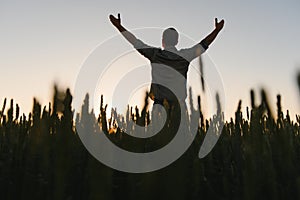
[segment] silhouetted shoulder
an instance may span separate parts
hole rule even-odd
[[[142,41],[138,39],[134,42],[134,44],[133,45],[136,50],[141,54],[147,58],[151,61],[152,61],[157,53],[161,51],[161,48],[154,47],[146,44]]]
[[[190,62],[194,59],[201,55],[203,53],[208,49],[208,46],[204,44],[201,42],[189,48],[182,49],[179,51],[182,57],[186,59],[186,60]]]

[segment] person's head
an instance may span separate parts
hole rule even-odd
[[[162,44],[164,48],[167,47],[172,46],[176,46],[178,42],[178,37],[179,37],[178,33],[175,28],[171,28],[173,27],[169,28],[166,28],[168,29],[164,30],[162,37]]]

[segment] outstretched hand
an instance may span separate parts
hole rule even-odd
[[[224,24],[224,20],[222,19],[219,23],[218,20],[219,19],[215,18],[215,28],[219,31],[223,28]]]
[[[117,27],[121,25],[121,22],[120,13],[118,13],[118,18],[114,17],[116,16],[110,15],[109,17],[112,24]]]

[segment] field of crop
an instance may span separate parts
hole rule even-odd
[[[296,115],[296,120],[292,121],[288,111],[283,111],[281,107],[281,97],[277,95],[277,116],[272,116],[266,94],[262,89],[260,96],[262,100],[257,105],[254,92],[250,91],[251,105],[248,109],[245,117],[242,113],[240,100],[235,115],[230,121],[224,121],[220,111],[211,119],[204,119],[201,110],[200,96],[198,99],[198,109],[191,108],[191,115],[196,112],[200,114],[196,138],[188,150],[183,156],[170,165],[158,171],[141,174],[133,174],[116,171],[102,164],[89,154],[81,142],[76,127],[89,127],[90,131],[96,133],[101,129],[112,142],[125,149],[137,152],[142,152],[146,151],[145,145],[150,145],[149,149],[158,148],[173,138],[171,129],[163,129],[155,140],[143,139],[136,140],[123,132],[135,135],[129,120],[133,120],[138,124],[146,125],[150,120],[150,115],[145,106],[141,112],[137,109],[129,108],[126,116],[120,116],[113,109],[110,116],[106,116],[106,108],[102,98],[100,115],[96,117],[89,109],[88,100],[88,95],[83,103],[81,115],[73,113],[72,104],[72,96],[69,90],[63,92],[55,90],[52,103],[43,108],[35,98],[32,111],[28,116],[21,114],[19,106],[12,100],[10,102],[4,101],[0,115],[0,199],[6,199],[109,199],[237,199],[300,199],[300,115]],[[209,127],[216,127],[220,121],[224,125],[219,141],[210,153],[203,159],[198,158],[199,149]],[[300,92],[300,75],[298,75],[298,83]],[[125,129],[117,128],[121,123]]]

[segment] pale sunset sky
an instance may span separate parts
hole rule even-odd
[[[129,0],[125,1],[69,0],[62,1],[54,0],[0,0],[0,65],[1,69],[0,102],[1,106],[5,97],[14,99],[21,106],[21,111],[27,114],[31,111],[34,96],[45,106],[52,98],[54,81],[62,88],[70,87],[73,92],[75,83],[83,63],[97,46],[112,37],[118,35],[117,31],[110,23],[108,18],[109,14],[121,13],[122,24],[130,30],[135,30],[151,27],[162,30],[171,26],[176,28],[179,32],[198,42],[213,30],[215,17],[226,20],[224,28],[215,41],[205,53],[214,63],[222,79],[226,97],[225,111],[227,118],[234,115],[239,99],[243,99],[243,111],[250,103],[250,89],[255,89],[258,104],[260,99],[259,92],[261,88],[266,88],[275,113],[276,95],[281,93],[282,97],[283,110],[289,109],[293,119],[296,113],[300,114],[300,96],[296,83],[296,75],[300,70],[300,28],[299,24],[300,16],[300,0],[275,1],[262,1],[258,0],[248,1],[229,0],[225,1],[193,1]],[[161,38],[160,34],[150,39],[136,30],[136,36],[153,46],[160,46]],[[129,58],[121,67],[126,71],[126,67],[133,64],[135,59],[144,59],[140,55],[136,54],[131,62]],[[130,51],[132,47],[124,40],[122,45]],[[179,42],[179,48],[185,45]]]

